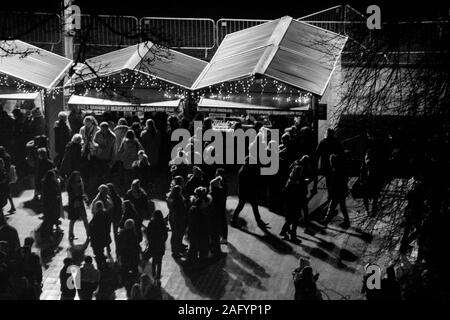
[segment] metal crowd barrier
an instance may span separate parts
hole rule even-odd
[[[139,23],[137,18],[133,16],[126,16],[104,15],[93,16],[86,14],[81,14],[81,26],[82,30],[86,30],[90,28],[86,42],[87,45],[94,46],[104,46],[108,47],[115,46],[129,46],[139,42],[138,31],[139,33]],[[75,44],[79,44],[81,40],[80,37],[75,37],[74,42]]]
[[[271,20],[262,20],[240,19],[219,19],[216,24],[216,42],[218,47],[222,41],[227,34],[242,30],[248,28],[270,21]]]
[[[7,12],[4,13],[0,12],[0,35],[5,38],[12,37],[18,38],[18,39],[38,45],[49,44],[56,44],[61,42],[61,31],[60,16],[56,14],[44,13],[37,13]]]
[[[151,37],[155,37],[175,48],[184,49],[201,49],[208,50],[212,49],[216,46],[215,31],[215,25],[214,20],[205,18],[177,18],[155,17],[144,17],[140,19],[141,33],[149,33]]]

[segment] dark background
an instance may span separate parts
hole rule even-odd
[[[349,4],[364,14],[368,5],[373,4],[380,5],[382,20],[389,21],[424,20],[448,19],[450,5],[444,1],[430,0],[425,1],[365,0],[356,1],[320,0],[259,0],[186,0],[104,0],[75,0],[74,4],[80,5],[82,13],[93,13],[141,16],[186,17],[205,17],[214,19],[227,18],[274,19],[284,15],[289,15],[296,18],[340,4]],[[4,0],[0,6],[0,10],[30,11],[39,12],[58,12],[62,2],[58,0]]]

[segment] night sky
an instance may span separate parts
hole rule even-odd
[[[214,19],[225,18],[233,18],[274,19],[284,15],[289,15],[293,17],[299,17],[340,4],[348,3],[364,14],[369,4],[376,4],[380,6],[383,20],[388,21],[422,20],[443,18],[448,19],[450,5],[444,3],[445,1],[430,0],[417,2],[404,0],[398,1],[392,0],[372,1],[368,0],[352,1],[320,0],[275,0],[271,1],[241,0],[194,0],[190,1],[170,0],[120,0],[75,0],[75,4],[79,5],[84,13],[93,12],[107,14],[133,15],[138,17],[145,16],[188,17],[206,17]],[[28,0],[14,1],[4,0],[0,6],[0,10],[34,11],[43,12],[57,12],[61,1],[55,0]]]

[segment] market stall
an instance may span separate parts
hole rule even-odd
[[[42,49],[19,40],[1,40],[0,45],[0,102],[5,111],[9,113],[15,108],[23,108],[28,111],[37,107],[44,115],[47,127],[46,132],[49,138],[52,153],[53,151],[54,139],[53,130],[50,129],[57,118],[57,114],[63,109],[63,96],[61,82],[72,64],[71,60],[46,50]]]
[[[86,105],[107,106],[110,110],[136,112],[169,111],[174,113],[182,105],[181,101],[189,94],[192,85],[207,63],[203,61],[170,49],[159,47],[150,42],[146,42],[115,51],[87,60],[85,65],[81,66],[66,85],[74,94],[69,101],[69,105]],[[83,97],[87,99],[96,99],[94,103],[75,103]]]
[[[221,107],[226,108],[235,108],[235,103],[260,106],[266,106],[268,109],[256,108],[273,114],[274,109],[285,111],[308,106],[313,118],[316,117],[318,101],[324,94],[338,63],[347,38],[337,34],[294,19],[288,16],[227,35],[210,62],[196,80],[192,87],[198,97],[226,101]],[[254,108],[249,107],[248,111],[253,113]],[[205,105],[199,108],[204,109]]]

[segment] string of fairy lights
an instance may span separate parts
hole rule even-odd
[[[135,89],[151,89],[161,93],[167,99],[186,99],[189,95],[191,99],[198,102],[203,97],[223,99],[226,100],[231,99],[237,95],[244,96],[250,101],[265,94],[278,102],[285,102],[291,104],[306,105],[310,103],[311,94],[295,88],[284,83],[268,77],[258,77],[252,76],[234,81],[222,83],[197,90],[192,90],[179,86],[158,78],[153,75],[136,71],[130,71],[108,76],[92,76],[83,78],[82,76],[73,78],[66,86],[62,85],[49,89],[43,89],[28,83],[23,80],[19,80],[0,73],[0,86],[4,86],[15,87],[16,92],[25,93],[30,93],[38,91],[42,91],[45,97],[49,97],[53,99],[67,88],[78,95],[88,96],[94,93],[100,94],[108,89],[114,92],[118,92],[122,90],[128,91],[132,94]]]

